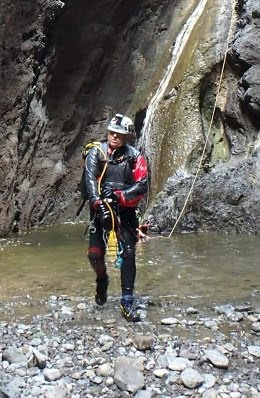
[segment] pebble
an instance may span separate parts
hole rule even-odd
[[[173,370],[174,371],[182,371],[187,368],[189,368],[193,366],[191,362],[188,359],[180,357],[176,357],[171,360],[168,365],[169,369]]]
[[[260,358],[260,345],[256,346],[248,346],[248,352],[252,355],[258,358]]]
[[[185,369],[181,374],[181,379],[185,387],[187,387],[191,389],[193,389],[197,388],[203,384],[204,380],[203,376],[196,370],[195,369],[187,368],[189,369]]]
[[[256,323],[255,321],[252,325],[252,330],[255,332],[260,332],[260,323],[258,320]]]
[[[228,368],[229,361],[227,357],[221,352],[218,350],[207,350],[205,354],[208,360],[215,366],[219,368]]]
[[[171,317],[169,318],[165,318],[161,320],[161,324],[166,325],[174,325],[179,323],[179,320],[175,318]]]

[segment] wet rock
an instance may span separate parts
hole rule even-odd
[[[50,382],[55,381],[61,378],[61,373],[58,369],[54,369],[54,368],[52,369],[46,369],[43,374],[45,379],[45,380]]]
[[[136,393],[135,398],[152,398],[154,395],[154,391],[150,388],[149,388],[145,390],[140,390]]]
[[[104,345],[108,343],[113,343],[114,339],[111,336],[102,334],[99,338],[98,341],[100,345]]]
[[[202,398],[217,398],[218,393],[217,392],[215,389],[210,389],[212,388],[208,389],[202,394]]]
[[[32,349],[32,354],[28,362],[28,367],[32,367],[36,366],[40,369],[44,369],[46,367],[46,363],[48,359],[48,356],[44,355],[46,354],[43,354],[35,348]]]
[[[191,307],[190,307],[186,309],[186,313],[189,314],[195,314],[199,313],[199,310],[195,308]]]
[[[135,335],[133,341],[134,344],[137,349],[142,351],[143,350],[150,349],[152,348],[155,341],[154,337],[151,335]]]
[[[114,383],[114,379],[112,377],[108,377],[106,380],[106,385],[108,386],[112,386]]]
[[[78,304],[77,308],[81,310],[85,310],[87,307],[85,303],[81,303],[79,304]]]
[[[192,363],[186,358],[177,357],[175,358],[171,358],[173,359],[169,360],[168,365],[169,369],[175,371],[182,371],[187,368],[191,368],[192,367]]]
[[[203,384],[204,380],[203,376],[196,370],[192,369],[185,369],[181,374],[181,379],[182,381],[186,388],[187,387],[193,389],[197,388]]]
[[[169,318],[165,318],[161,320],[161,323],[165,325],[175,325],[179,323],[179,320],[175,318],[171,317]]]
[[[69,397],[67,389],[65,386],[60,386],[56,385],[58,386],[50,386],[42,388],[41,394],[42,393],[44,394],[44,398],[67,398]]]
[[[117,358],[115,365],[115,370],[114,379],[115,383],[121,390],[126,391],[133,393],[143,388],[145,384],[144,376],[140,370],[140,361],[138,364],[135,360],[134,362],[129,358]]]
[[[212,320],[205,320],[204,323],[205,327],[210,329],[217,330],[219,326],[218,327],[218,322],[216,320],[210,319]]]
[[[251,312],[255,309],[254,308],[250,303],[243,303],[238,305],[237,305],[234,307],[235,311],[240,312]]]
[[[168,375],[169,374],[169,370],[162,368],[160,369],[155,369],[153,372],[154,375],[159,378],[162,378]]]
[[[114,372],[112,367],[110,363],[105,363],[101,365],[97,368],[96,373],[96,374],[100,376],[105,377],[112,375],[113,373]]]
[[[228,351],[229,352],[233,352],[235,349],[234,345],[230,343],[226,343],[224,346],[224,349]]]
[[[39,338],[33,338],[31,342],[31,346],[35,346],[36,347],[40,345],[41,343],[42,345],[42,340]]]
[[[255,332],[260,332],[260,321],[256,321],[258,322],[254,322],[252,325],[252,330]]]
[[[103,378],[99,376],[96,376],[92,378],[91,381],[96,384],[101,384],[103,380]]]
[[[10,348],[6,350],[5,350],[2,355],[2,359],[3,361],[7,361],[10,364],[14,363],[18,363],[27,365],[27,357],[19,349],[15,348]]]
[[[214,376],[210,374],[204,374],[204,380],[203,387],[207,389],[208,389],[212,388],[215,384],[216,383],[216,379],[215,376]]]
[[[248,346],[248,352],[252,355],[258,358],[260,358],[260,345],[258,346]]]
[[[215,366],[219,368],[228,368],[229,362],[228,358],[218,350],[207,350],[205,353],[206,356],[209,361]]]
[[[244,317],[242,313],[238,312],[231,312],[233,313],[229,313],[228,312],[227,317],[231,322],[238,322],[242,321]]]
[[[74,312],[73,308],[63,305],[61,309],[61,315],[66,315],[64,316],[68,315],[69,316],[73,314]]]
[[[166,382],[168,384],[173,385],[171,384],[176,384],[180,385],[182,382],[181,383],[180,373],[178,372],[172,371],[174,372],[170,372],[167,377]]]
[[[221,232],[231,232],[233,231],[257,234],[259,229],[260,211],[259,207],[255,206],[259,192],[259,187],[255,186],[249,176],[257,175],[258,171],[258,162],[257,157],[252,159],[240,161],[235,169],[232,165],[226,166],[225,171],[220,165],[215,167],[211,173],[202,174],[196,181],[196,188],[189,203],[189,211],[183,214],[181,221],[176,227],[176,232],[185,230],[190,231],[196,231],[215,230]],[[175,221],[179,213],[179,207],[175,205],[178,201],[178,198],[186,197],[191,182],[189,176],[185,181],[175,178],[172,184],[170,178],[165,187],[158,195],[153,203],[153,207],[149,209],[149,220],[151,227],[158,231],[170,232]],[[244,222],[244,213],[248,215],[246,224]],[[169,187],[174,184],[169,195]],[[215,194],[219,191],[219,195]]]
[[[21,393],[21,388],[25,387],[25,383],[24,379],[18,377],[16,378],[5,385],[0,391],[1,392],[2,390],[3,396],[5,398],[17,398]]]
[[[176,359],[177,353],[168,352],[162,355],[159,355],[157,359],[157,365],[161,367],[168,367],[170,363],[174,361]]]
[[[142,359],[137,358],[125,357],[117,357],[115,363],[115,369],[118,369],[119,367],[123,368],[129,366],[130,366],[142,372],[143,372],[144,368],[144,365]]]
[[[215,307],[216,312],[220,314],[224,314],[228,316],[230,314],[234,313],[235,309],[232,305],[228,304],[224,305],[218,306]]]
[[[64,343],[63,345],[62,343],[62,348],[66,351],[74,351],[75,349],[75,345],[70,343]]]

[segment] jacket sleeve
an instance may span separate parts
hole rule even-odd
[[[119,197],[119,205],[126,207],[136,207],[144,195],[147,191],[148,187],[148,169],[146,160],[143,155],[138,155],[135,162],[132,172],[133,181],[134,181],[132,186],[124,190],[120,191],[115,191]]]
[[[89,202],[92,206],[94,204],[96,200],[100,199],[100,196],[98,190],[98,179],[100,175],[100,170],[99,166],[100,162],[100,157],[98,148],[94,147],[89,152],[86,158],[85,165],[85,182],[88,195]]]

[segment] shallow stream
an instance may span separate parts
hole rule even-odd
[[[206,307],[228,303],[237,303],[250,301],[254,295],[258,296],[260,285],[260,242],[259,237],[236,235],[223,235],[207,233],[201,234],[177,234],[169,238],[156,236],[144,242],[139,242],[137,248],[137,259],[138,269],[136,285],[136,294],[140,297],[146,297],[155,302],[164,302],[168,300],[184,307]],[[87,242],[83,235],[85,228],[84,224],[47,227],[16,237],[0,240],[0,268],[1,278],[0,282],[1,300],[6,309],[6,302],[13,316],[34,315],[42,311],[44,305],[50,296],[56,296],[83,297],[91,300],[94,294],[95,286],[95,278],[86,256]],[[113,267],[114,254],[107,256],[110,279],[109,294],[112,300],[117,300],[120,295],[120,280],[119,271]]]

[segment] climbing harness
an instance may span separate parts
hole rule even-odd
[[[231,35],[231,23],[230,25],[229,32],[228,34],[224,56],[221,70],[220,77],[217,90],[216,97],[214,105],[210,122],[208,132],[206,136],[205,142],[200,160],[197,170],[190,189],[187,196],[181,211],[169,235],[168,234],[168,238],[170,238],[174,231],[182,216],[187,205],[189,199],[194,188],[195,183],[197,179],[203,160],[207,145],[212,126],[214,118],[217,105],[218,99],[220,93],[221,85],[223,78],[224,71],[226,63],[227,55],[229,48],[229,42]],[[231,21],[233,16],[234,10],[234,4],[232,4]]]

